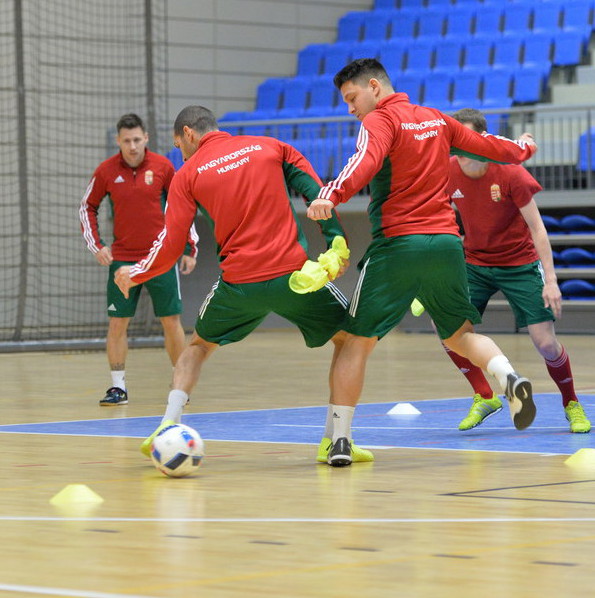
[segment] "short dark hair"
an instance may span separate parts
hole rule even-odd
[[[340,89],[347,81],[362,83],[372,78],[377,79],[385,84],[391,84],[390,79],[385,69],[381,63],[374,58],[361,58],[353,61],[347,65],[336,74],[334,78],[334,83],[336,87]]]
[[[477,132],[480,133],[487,131],[487,121],[483,113],[478,110],[470,108],[463,108],[452,114],[453,118],[463,124],[471,124],[473,129]]]
[[[145,132],[146,132],[145,126],[141,118],[137,115],[133,113],[123,115],[118,121],[117,126],[117,132],[119,133],[121,129],[133,129],[139,127]]]
[[[184,108],[177,116],[174,123],[174,135],[181,137],[184,133],[184,127],[187,126],[201,135],[211,131],[215,131],[219,130],[217,121],[213,113],[208,109],[202,106],[191,105]]]

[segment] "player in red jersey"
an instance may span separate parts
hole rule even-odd
[[[269,313],[275,312],[299,327],[308,347],[320,346],[333,339],[336,357],[342,345],[346,299],[331,282],[313,293],[297,294],[289,288],[291,273],[301,269],[307,259],[307,244],[289,197],[288,188],[292,188],[308,200],[315,199],[322,183],[308,161],[290,145],[269,137],[241,135],[235,136],[220,131],[213,113],[202,106],[190,106],[181,111],[174,124],[174,142],[182,151],[185,163],[175,176],[171,186],[165,224],[147,257],[131,267],[121,267],[116,276],[116,282],[125,295],[135,285],[146,281],[168,269],[182,250],[185,236],[198,208],[212,226],[217,245],[222,274],[200,308],[191,342],[182,354],[174,372],[173,389],[169,394],[167,408],[161,424],[153,434],[142,443],[140,451],[148,456],[153,437],[172,422],[179,422],[189,394],[197,383],[202,365],[218,346],[240,341],[258,326]],[[337,236],[345,236],[338,218],[334,217],[321,226],[328,247]],[[372,461],[373,454],[354,446],[354,461]],[[332,436],[332,393],[327,416],[327,435]]]
[[[350,111],[362,122],[355,153],[336,179],[327,184],[308,208],[308,216],[316,221],[329,218],[336,206],[370,184],[371,200],[368,212],[372,225],[373,240],[360,264],[361,272],[350,306],[346,329],[349,334],[335,364],[333,386],[340,419],[336,421],[331,456],[346,463],[350,461],[351,420],[363,386],[366,362],[377,341],[400,322],[415,296],[424,304],[446,346],[467,357],[497,378],[509,401],[515,427],[521,429],[531,425],[535,415],[530,381],[518,375],[496,344],[489,338],[474,332],[473,325],[481,320],[479,313],[469,301],[463,250],[454,213],[447,192],[450,149],[497,161],[519,163],[531,157],[537,149],[530,136],[514,141],[476,133],[436,109],[411,104],[406,94],[395,93],[384,67],[376,59],[359,59],[346,66],[333,79]]]
[[[562,313],[561,293],[557,283],[550,243],[534,197],[543,188],[522,166],[487,163],[460,156],[451,158],[447,193],[459,211],[465,234],[464,245],[471,301],[482,315],[490,298],[498,291],[503,292],[512,307],[519,328],[526,327],[534,345],[544,359],[547,370],[561,392],[564,410],[572,432],[585,433],[590,431],[591,426],[575,393],[569,357],[555,335],[554,322]],[[448,355],[470,382],[474,390],[474,401],[468,415],[460,423],[459,430],[467,430],[481,424],[488,417],[500,411],[502,404],[497,394],[493,392],[481,369],[447,348]],[[472,130],[482,133],[487,129],[486,119],[479,110],[464,109],[452,114],[454,118]]]
[[[146,255],[156,235],[163,227],[167,193],[175,170],[168,159],[146,149],[148,135],[141,119],[136,114],[128,114],[121,117],[117,124],[117,143],[121,151],[100,164],[95,171],[82,200],[79,212],[84,239],[100,265],[109,267],[107,287],[107,311],[109,318],[107,338],[107,356],[111,371],[112,384],[99,404],[108,406],[127,404],[128,396],[125,380],[125,364],[128,348],[127,330],[130,320],[135,313],[141,286],[126,299],[114,283],[114,273],[122,265],[134,263]],[[185,345],[185,336],[180,320],[182,307],[177,269],[174,267],[146,285],[152,299],[155,315],[159,317],[164,331],[165,347],[174,366]],[[98,209],[105,196],[109,197],[113,213],[113,242],[110,247],[101,239],[98,223]],[[180,261],[180,272],[187,275],[194,269],[196,262],[196,244],[198,237],[193,226],[187,237],[187,254]]]

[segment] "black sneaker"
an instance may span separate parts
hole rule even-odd
[[[104,398],[100,400],[99,404],[105,406],[122,405],[128,403],[128,397],[126,391],[118,387],[112,387],[107,390]]]
[[[327,460],[328,464],[334,467],[342,467],[351,465],[352,461],[351,448],[351,442],[345,437],[341,437],[331,446]]]
[[[515,372],[507,375],[507,384],[505,394],[508,400],[512,419],[515,426],[518,430],[522,430],[530,426],[534,419],[536,414],[536,408],[532,396],[532,386],[530,381],[526,378],[519,376]]]

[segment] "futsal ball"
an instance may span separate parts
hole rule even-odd
[[[191,427],[181,424],[174,424],[163,429],[154,439],[151,448],[151,459],[158,470],[170,477],[184,477],[196,473],[204,456],[204,443],[198,432]]]

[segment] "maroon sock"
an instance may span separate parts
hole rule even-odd
[[[493,391],[488,382],[481,368],[476,366],[466,358],[449,349],[443,345],[449,357],[467,379],[473,388],[475,394],[479,394],[485,399],[491,399],[493,396]]]
[[[563,406],[566,407],[570,401],[578,401],[575,392],[571,368],[568,355],[562,346],[562,351],[559,357],[551,361],[545,360],[546,366],[551,377],[560,390],[562,397]]]

